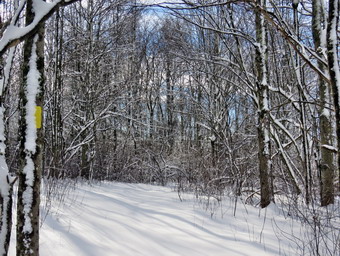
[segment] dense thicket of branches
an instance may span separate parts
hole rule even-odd
[[[87,1],[86,5],[79,2],[57,12],[46,24],[46,100],[45,111],[46,129],[45,176],[54,178],[77,177],[135,182],[175,182],[184,187],[194,186],[196,190],[206,193],[220,193],[226,186],[232,187],[235,194],[257,192],[260,188],[259,171],[265,166],[271,193],[303,194],[307,201],[319,198],[321,169],[328,166],[333,174],[331,183],[337,185],[339,179],[335,160],[336,144],[335,134],[329,134],[327,143],[321,143],[325,130],[324,113],[329,114],[329,127],[335,127],[335,113],[330,94],[321,94],[320,83],[327,87],[328,82],[326,55],[318,55],[320,51],[327,51],[314,46],[319,44],[313,36],[311,13],[314,1],[303,1],[297,6],[293,6],[291,1],[237,3],[197,2],[189,2],[174,9],[156,7],[157,12],[136,6],[134,1]],[[15,113],[9,121],[12,125],[8,128],[11,154],[15,159]],[[327,7],[323,7],[323,19],[322,27],[327,25]],[[325,164],[322,157],[326,151],[331,155]],[[318,79],[316,60],[320,62],[319,69],[323,72]],[[8,97],[15,103],[17,94],[13,92]],[[266,28],[259,34],[261,19]],[[16,78],[14,76],[10,91],[14,90]],[[15,111],[11,104],[9,112]],[[260,134],[264,144],[258,140]]]

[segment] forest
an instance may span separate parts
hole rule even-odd
[[[0,255],[7,255],[10,242],[15,196],[17,255],[39,255],[39,209],[41,192],[51,196],[59,184],[80,181],[84,182],[111,181],[129,183],[145,183],[165,186],[174,185],[178,194],[189,192],[198,197],[213,198],[220,202],[223,197],[231,196],[259,208],[264,208],[281,200],[286,200],[292,215],[300,214],[299,207],[311,208],[314,225],[323,225],[318,218],[339,221],[340,193],[340,141],[339,0],[187,0],[165,1],[109,0],[12,0],[0,2]],[[337,213],[329,217],[315,213],[315,209],[326,209],[332,205]],[[334,253],[340,247],[339,234],[332,242],[335,246]],[[40,191],[42,183],[47,192]]]

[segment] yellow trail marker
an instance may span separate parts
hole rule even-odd
[[[36,128],[38,129],[42,127],[42,107],[40,106],[36,106],[35,115],[35,120]]]

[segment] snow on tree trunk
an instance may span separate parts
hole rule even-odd
[[[9,174],[8,167],[5,156],[6,145],[5,142],[5,133],[4,114],[5,110],[3,104],[4,99],[3,92],[7,85],[8,80],[14,54],[14,48],[12,48],[9,53],[7,59],[6,65],[3,72],[2,76],[0,79],[0,255],[2,256],[7,255],[8,250],[10,241],[11,230],[12,224],[12,199],[13,183]]]
[[[20,92],[21,107],[20,134],[20,167],[18,175],[19,179],[17,210],[17,255],[39,255],[39,217],[40,189],[43,153],[43,131],[41,125],[42,120],[41,111],[37,111],[43,106],[43,88],[44,78],[43,74],[44,66],[44,25],[40,24],[37,34],[27,39],[24,46],[23,81]],[[34,17],[34,11],[32,7],[32,1],[27,1],[26,23],[30,24]]]
[[[338,41],[337,32],[339,21],[339,0],[333,0],[329,2],[329,17],[327,31],[327,47],[328,67],[332,89],[336,120],[336,133],[338,146],[337,155],[338,169],[339,179],[340,177],[340,105],[340,76],[338,55]],[[331,173],[332,177],[328,178],[332,180],[332,184],[329,183],[330,187],[325,191],[324,200],[326,205],[334,203],[334,192],[333,179],[334,173]]]
[[[3,120],[4,109],[1,101],[0,112],[0,256],[7,255],[7,253],[9,244],[11,228],[12,220],[11,222],[12,216],[11,217],[12,203],[12,187],[10,183],[9,177],[8,168],[5,157],[5,146],[4,139],[5,141],[4,130],[4,118]]]
[[[256,42],[257,40],[256,49],[256,55],[255,60],[256,64],[257,78],[256,86],[258,101],[258,140],[259,150],[258,154],[259,162],[260,181],[261,195],[261,207],[263,208],[269,205],[272,200],[272,193],[269,179],[269,175],[271,167],[270,148],[270,125],[268,87],[267,53],[267,33],[264,18],[260,10],[256,10]],[[265,8],[266,4],[266,0],[257,0],[257,4],[259,8]]]
[[[327,205],[331,202],[334,202],[333,190],[334,162],[334,153],[326,147],[321,146],[322,145],[332,145],[333,130],[332,127],[332,118],[330,110],[331,108],[331,98],[330,94],[331,88],[329,84],[320,77],[319,78],[319,86],[320,108],[319,112],[320,114],[320,119],[319,123],[320,127],[320,160],[319,164],[320,168],[320,177],[321,185],[320,189],[321,197],[321,205]],[[313,0],[313,10],[312,23],[313,37],[315,49],[320,58],[324,60],[324,55],[323,53],[326,48],[326,27],[324,13],[324,9],[322,0]],[[328,69],[320,60],[318,63],[319,69],[323,72]]]

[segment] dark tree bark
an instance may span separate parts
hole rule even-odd
[[[20,107],[21,115],[19,127],[20,133],[20,162],[18,175],[19,179],[18,191],[17,214],[17,255],[39,255],[39,216],[40,194],[40,188],[43,165],[43,147],[44,143],[42,123],[42,113],[44,86],[44,23],[38,25],[37,33],[30,37],[25,42],[24,47],[23,80],[20,91]],[[32,0],[27,1],[26,22],[28,26],[34,19],[34,13]]]
[[[261,199],[260,205],[263,208],[269,205],[272,200],[272,193],[269,179],[269,175],[271,167],[270,148],[270,127],[269,104],[268,90],[267,49],[267,30],[265,24],[265,20],[260,10],[255,10],[256,40],[257,41],[256,50],[255,62],[257,74],[256,88],[258,104],[258,142],[259,150],[258,154],[260,179]],[[257,0],[257,5],[261,8],[267,5],[265,0]]]
[[[321,205],[325,206],[335,201],[333,193],[334,192],[333,179],[335,166],[334,165],[334,155],[332,151],[323,145],[332,145],[332,139],[333,135],[331,111],[331,99],[330,95],[331,89],[329,84],[327,83],[320,77],[319,80],[319,86],[320,108],[319,112],[320,118],[319,124],[320,126],[320,160],[319,164],[320,174],[320,181]],[[313,0],[313,6],[312,27],[314,44],[316,51],[321,59],[324,59],[321,49],[326,48],[325,41],[322,37],[326,35],[322,34],[325,29],[325,18],[322,0]],[[324,72],[327,67],[319,60],[318,65],[320,70]]]
[[[2,87],[2,91],[0,91],[0,255],[3,256],[7,255],[10,242],[11,231],[12,223],[12,204],[13,186],[14,182],[9,174],[9,169],[6,160],[6,144],[5,121],[5,112],[4,101],[8,84],[9,78],[10,69],[12,65],[15,48],[10,50],[6,63],[4,67],[1,65],[0,76],[0,83]],[[3,64],[2,59],[0,57],[1,64]]]
[[[333,0],[329,2],[329,13],[327,31],[327,45],[328,67],[330,78],[335,111],[336,123],[337,150],[338,174],[340,179],[340,104],[340,75],[338,53],[338,40],[337,33],[339,21],[339,0]],[[334,203],[334,184],[333,186],[334,173],[327,173],[324,181],[326,190],[325,188],[324,194],[322,200],[322,204],[326,205]]]

